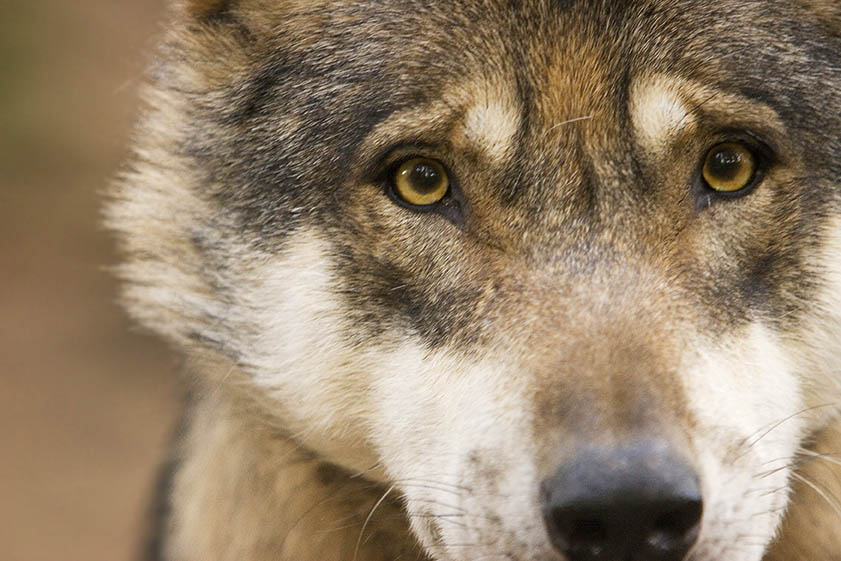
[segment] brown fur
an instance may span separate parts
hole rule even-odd
[[[218,13],[226,8],[230,4],[230,0],[184,0],[186,9],[193,17],[204,18]]]
[[[838,461],[841,444],[841,423],[836,423],[815,437],[815,442],[800,460],[801,464],[794,486],[792,501],[780,534],[764,561],[838,561],[841,557],[841,485],[841,466]]]

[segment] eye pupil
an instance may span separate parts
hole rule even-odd
[[[414,189],[420,193],[426,194],[434,192],[440,187],[442,180],[441,174],[436,168],[429,164],[425,163],[418,163],[409,170],[408,179]]]
[[[742,154],[732,150],[723,149],[714,153],[711,158],[709,164],[709,170],[711,174],[718,177],[723,180],[733,180],[737,178],[742,171],[743,161]]]

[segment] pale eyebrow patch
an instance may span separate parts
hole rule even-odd
[[[630,94],[630,112],[634,130],[639,141],[652,154],[663,154],[676,136],[689,129],[695,129],[696,119],[689,108],[685,99],[678,93],[679,87],[678,81],[661,76],[654,79],[636,81],[632,86]]]
[[[470,91],[470,102],[466,107],[463,119],[462,135],[469,147],[482,151],[491,159],[499,162],[504,161],[514,145],[518,131],[521,125],[521,114],[519,106],[505,86],[479,82]]]
[[[513,89],[485,80],[467,82],[444,92],[441,97],[427,104],[392,114],[386,121],[377,125],[364,141],[356,156],[362,160],[373,158],[384,147],[395,142],[418,139],[435,145],[450,143],[456,151],[478,151],[495,161],[504,162],[514,146],[521,123],[521,108],[513,93]]]

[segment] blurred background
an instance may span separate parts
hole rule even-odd
[[[117,261],[111,239],[99,224],[100,196],[126,156],[131,126],[138,110],[137,91],[164,18],[165,0],[36,0],[1,1],[0,34],[0,545],[0,561],[120,561],[134,559],[141,538],[157,466],[164,457],[179,398],[177,379],[178,359],[157,340],[136,332],[115,302],[116,284],[105,268]]]

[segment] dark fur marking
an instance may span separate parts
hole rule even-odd
[[[172,510],[171,495],[173,489],[175,476],[180,466],[181,462],[175,453],[171,451],[170,456],[160,468],[158,472],[155,491],[153,495],[147,529],[147,537],[144,545],[138,556],[138,561],[166,561],[164,548],[168,537],[168,525]],[[172,443],[169,449],[174,450],[177,444],[186,434],[189,412],[193,399],[188,393],[183,400],[182,410],[171,438]]]
[[[200,22],[208,24],[227,24],[233,21],[233,14],[232,10],[235,0],[188,0],[188,8],[191,12]]]
[[[166,561],[164,555],[164,547],[167,537],[167,526],[172,508],[171,501],[171,494],[174,475],[178,468],[179,462],[171,458],[159,470],[157,489],[154,494],[149,535],[144,549],[139,556],[139,561]]]
[[[336,481],[347,475],[345,471],[333,464],[322,462],[316,467],[315,474],[317,479],[320,484],[324,486],[330,486],[336,483]]]
[[[514,206],[530,189],[526,167],[530,159],[528,139],[531,132],[534,110],[535,96],[531,78],[527,73],[528,66],[525,53],[514,52],[517,61],[514,66],[517,70],[515,74],[517,97],[522,107],[519,126],[513,140],[515,145],[515,155],[506,173],[506,180],[503,184],[500,199],[504,207]]]
[[[480,295],[477,288],[467,287],[461,289],[439,290],[431,281],[425,286],[423,280],[417,281],[404,264],[374,259],[361,259],[349,246],[336,252],[344,257],[337,264],[341,269],[341,278],[346,279],[341,294],[348,300],[353,318],[349,335],[356,340],[377,336],[398,325],[419,335],[431,349],[441,346],[456,338],[466,344],[475,341],[480,335],[481,329],[471,313]]]
[[[753,260],[750,267],[741,283],[740,291],[744,301],[750,302],[752,306],[758,309],[764,309],[767,305],[768,281],[772,276],[780,258],[780,252],[770,251],[765,254]]]
[[[200,141],[190,148],[190,153],[201,161],[211,180],[229,184],[233,175],[244,178],[242,190],[222,190],[216,194],[224,205],[240,212],[244,226],[258,230],[265,241],[287,235],[303,215],[290,212],[291,207],[309,215],[307,219],[322,223],[340,220],[343,213],[342,186],[346,172],[350,173],[357,147],[373,128],[402,106],[391,103],[387,90],[378,89],[377,97],[350,98],[338,111],[330,108],[337,103],[332,95],[292,94],[300,98],[284,100],[295,107],[294,112],[302,121],[301,131],[283,131],[291,135],[282,145],[265,125],[277,115],[287,113],[287,109],[278,106],[279,92],[293,84],[320,83],[342,83],[351,89],[355,83],[381,83],[380,75],[372,71],[347,78],[348,71],[337,66],[319,67],[295,58],[286,58],[272,62],[255,72],[245,89],[231,93],[235,109],[221,116],[221,124],[236,131],[229,136],[238,142],[227,147],[228,157],[221,163],[216,152],[209,150]],[[299,152],[289,152],[288,143],[307,148]],[[333,192],[334,196],[325,198],[322,193],[325,188]],[[306,91],[307,87],[294,88]]]

